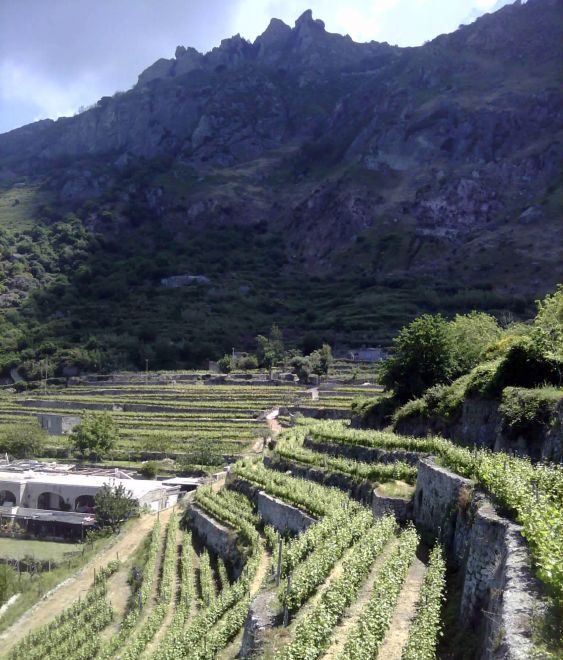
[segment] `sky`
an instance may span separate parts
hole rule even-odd
[[[103,97],[133,86],[142,70],[161,57],[170,58],[178,45],[193,46],[204,53],[219,44],[222,39],[238,33],[251,41],[263,32],[272,17],[280,18],[290,25],[307,9],[312,9],[314,17],[325,21],[327,31],[350,35],[356,41],[384,41],[402,46],[417,46],[440,34],[451,31],[481,14],[507,4],[509,0],[0,0],[0,133],[40,119],[72,115]]]

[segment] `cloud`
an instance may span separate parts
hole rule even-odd
[[[252,40],[264,31],[272,17],[280,18],[290,25],[306,10],[312,8],[315,17],[324,19],[328,31],[350,35],[356,41],[385,41],[403,46],[418,45],[442,33],[453,31],[462,22],[468,22],[487,10],[506,4],[507,0],[349,0],[0,0],[0,132],[32,121],[37,117],[55,117],[75,112],[79,106],[91,104],[102,96],[130,88],[141,71],[161,57],[172,57],[177,45],[191,45],[205,52],[236,32]]]
[[[229,33],[233,3],[228,0],[67,0],[0,0],[0,132],[31,121],[38,116],[55,117],[73,112],[80,106],[92,103],[102,96],[132,87],[142,70],[161,57],[172,57],[177,44],[192,45],[206,51]]]

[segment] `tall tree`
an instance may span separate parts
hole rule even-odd
[[[110,527],[113,532],[118,531],[124,521],[137,514],[139,506],[137,500],[134,499],[131,491],[126,489],[123,484],[112,486],[108,484],[104,484],[94,497],[94,511],[99,525],[103,527]]]
[[[83,412],[80,424],[74,429],[71,438],[74,449],[83,457],[92,455],[98,458],[105,456],[115,447],[118,439],[118,430],[115,421],[112,416],[108,411]]]

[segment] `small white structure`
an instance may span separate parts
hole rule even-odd
[[[65,415],[50,413],[38,413],[37,418],[41,427],[47,431],[51,435],[59,436],[69,434],[81,421],[81,417],[74,415]]]
[[[348,359],[355,361],[362,362],[378,362],[384,360],[387,356],[387,352],[380,348],[362,348],[353,351],[349,351],[348,355]]]
[[[29,509],[91,513],[93,509],[94,496],[104,485],[115,486],[122,485],[129,491],[141,508],[145,506],[154,511],[167,508],[177,503],[180,487],[172,485],[165,485],[161,482],[149,480],[139,480],[106,475],[85,474],[71,471],[53,473],[30,470],[26,471],[8,471],[0,472],[0,506],[22,507]]]

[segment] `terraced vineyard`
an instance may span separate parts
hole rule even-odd
[[[440,634],[448,623],[444,617],[446,586],[446,548],[425,536],[425,543],[411,522],[400,526],[392,514],[375,514],[365,496],[376,487],[393,491],[402,483],[408,500],[421,464],[397,459],[407,451],[421,457],[432,453],[443,465],[485,487],[521,523],[532,553],[535,570],[556,600],[561,598],[560,552],[563,473],[559,467],[538,465],[500,453],[466,449],[439,438],[412,439],[382,432],[353,430],[345,422],[294,418],[295,426],[285,430],[262,456],[247,456],[230,467],[226,480],[198,488],[186,508],[155,522],[134,566],[114,564],[98,578],[82,604],[72,603],[45,628],[34,631],[10,651],[10,658],[53,657],[54,643],[65,649],[65,659],[148,658],[158,659],[234,660],[244,648],[245,657],[285,660],[356,660],[381,657],[387,660],[430,660],[437,657]],[[286,392],[294,396],[294,388],[240,388],[249,395],[242,405],[230,386],[186,386],[184,406],[195,387],[203,391],[197,405],[217,408],[219,391],[226,408],[275,407],[274,396]],[[115,609],[106,595],[112,591],[113,580],[130,576],[127,606]],[[352,458],[358,450],[380,450],[383,462]],[[95,395],[77,388],[56,394],[67,401]],[[143,401],[172,402],[159,392],[142,391]],[[135,397],[126,387],[119,400],[124,403]],[[80,632],[69,623],[77,615],[81,625]],[[114,397],[106,389],[96,401]],[[258,617],[261,626],[248,625]]]
[[[17,394],[5,391],[0,394],[0,426],[35,418],[40,413],[79,415],[84,410],[109,410],[119,429],[119,441],[116,448],[116,459],[129,460],[132,454],[188,454],[194,464],[205,462],[205,456],[211,456],[213,466],[219,466],[224,462],[245,455],[265,429],[259,418],[263,412],[280,406],[292,411],[306,405],[308,411],[341,411],[345,416],[349,413],[351,401],[360,393],[373,396],[378,390],[349,386],[325,388],[315,400],[305,388],[292,385],[243,384],[207,385],[202,381],[197,383],[155,384],[148,381],[146,385],[142,381],[129,384],[85,384]],[[51,436],[48,441],[50,447],[55,450],[68,446],[68,438]]]

